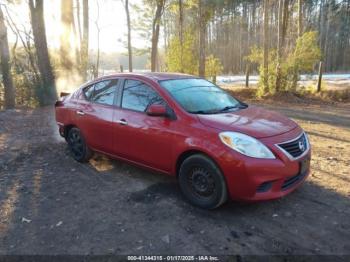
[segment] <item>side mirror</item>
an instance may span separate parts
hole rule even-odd
[[[167,116],[168,114],[166,106],[161,104],[151,104],[147,109],[146,113],[150,116]]]

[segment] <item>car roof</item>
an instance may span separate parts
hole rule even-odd
[[[95,79],[95,81],[102,80],[106,78],[117,77],[129,77],[133,76],[134,77],[147,78],[151,80],[157,81],[168,80],[176,79],[193,78],[198,78],[197,76],[187,75],[189,74],[176,73],[172,73],[152,72],[143,72],[141,73],[119,73],[107,75],[99,78]]]

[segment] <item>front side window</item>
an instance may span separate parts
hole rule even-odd
[[[156,103],[162,103],[163,101],[156,91],[152,88],[140,81],[134,80],[125,80],[122,99],[122,108],[124,108],[142,112],[146,111],[149,105]]]
[[[243,108],[243,105],[237,100],[220,88],[216,86],[207,80],[194,78],[190,78],[188,79],[182,79],[166,80],[160,81],[160,85],[168,91],[173,97],[187,112],[199,114],[209,114],[222,112],[236,109]]]

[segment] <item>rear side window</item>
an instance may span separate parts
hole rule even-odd
[[[83,91],[87,100],[90,100],[91,96],[92,97],[94,89],[94,85],[90,85],[92,86],[89,86],[85,88],[84,89]]]
[[[123,92],[122,103],[122,108],[124,108],[142,112],[146,111],[148,106],[155,103],[163,103],[163,100],[154,89],[145,84],[140,81],[134,80],[125,80]]]
[[[112,80],[107,80],[99,82],[95,84],[84,89],[84,93],[87,99],[88,100],[96,103],[108,105],[113,105],[114,103],[114,98],[117,91],[118,81],[117,79],[110,79]]]
[[[94,85],[94,93],[91,99],[91,101],[102,104],[111,105],[113,105],[114,101],[114,97],[116,93],[117,88],[118,80],[114,79],[112,80],[108,80],[99,82]]]

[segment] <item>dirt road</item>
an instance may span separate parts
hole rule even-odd
[[[53,110],[49,108],[0,112],[0,254],[191,254],[350,254],[350,105],[320,107],[300,105],[296,106],[283,104],[272,107],[291,116],[309,132],[313,148],[312,173],[305,184],[294,193],[280,200],[254,204],[229,203],[214,211],[206,211],[193,207],[184,200],[173,178],[156,174],[98,155],[88,164],[79,164],[70,157],[65,142],[58,136],[53,117]]]

